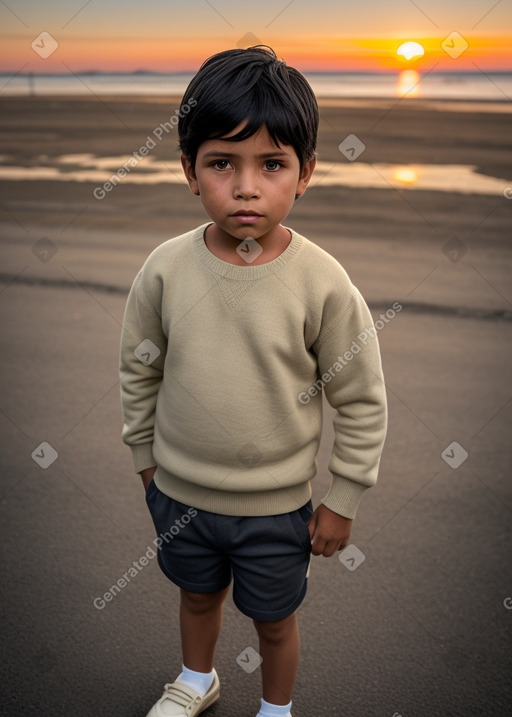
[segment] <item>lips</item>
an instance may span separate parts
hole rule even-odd
[[[251,224],[256,222],[263,216],[251,210],[240,210],[230,216],[240,224]]]

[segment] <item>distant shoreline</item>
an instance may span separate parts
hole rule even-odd
[[[398,104],[413,111],[425,110],[447,112],[501,113],[512,114],[512,102],[505,99],[497,100],[475,99],[471,100],[461,99],[390,97],[341,97],[317,96],[318,105],[322,108],[330,108],[389,109],[394,107]],[[90,93],[76,94],[37,94],[33,95],[16,93],[8,94],[0,93],[0,102],[48,102],[75,103],[79,102],[96,103],[110,103],[162,104],[177,107],[181,101],[181,95],[174,93],[168,95],[162,94],[111,94],[98,95]]]

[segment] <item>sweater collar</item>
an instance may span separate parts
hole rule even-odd
[[[304,238],[289,227],[285,227],[291,232],[292,239],[282,254],[270,262],[254,266],[250,265],[244,266],[235,265],[224,261],[215,256],[207,247],[204,240],[204,236],[206,229],[212,222],[201,225],[194,231],[193,243],[201,261],[208,269],[217,274],[227,278],[242,280],[255,280],[276,273],[289,263],[300,251],[304,242]]]

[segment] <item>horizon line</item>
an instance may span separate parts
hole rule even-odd
[[[32,71],[16,72],[0,69],[0,76],[21,77],[37,76],[42,77],[66,77],[84,75],[113,75],[120,76],[143,75],[158,75],[162,76],[196,74],[197,68],[192,69],[163,71],[159,70],[139,69],[127,71],[90,69],[73,72],[36,72]],[[398,75],[409,68],[400,69],[377,69],[371,70],[355,69],[351,70],[343,69],[327,69],[323,70],[313,69],[301,69],[302,74],[318,75],[333,74]],[[428,75],[452,75],[456,74],[473,75],[480,75],[482,71],[465,68],[457,70],[429,70]],[[486,73],[501,74],[512,74],[512,66],[510,69],[496,68],[486,68]],[[421,76],[421,70],[417,70]]]

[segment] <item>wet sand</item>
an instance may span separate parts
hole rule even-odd
[[[463,165],[475,166],[480,173],[502,179],[504,189],[511,183],[510,170],[512,151],[508,105],[504,104],[502,113],[478,111],[479,105],[474,102],[475,111],[440,111],[440,104],[417,100],[341,101],[334,107],[331,99],[320,106],[321,117],[317,158],[324,162],[345,161],[338,149],[339,144],[348,134],[355,134],[367,147],[357,161],[364,163]],[[55,157],[88,153],[101,157],[131,156],[162,123],[169,122],[179,104],[177,99],[99,97],[95,98],[0,98],[0,154],[4,156],[3,163],[37,167]],[[34,224],[59,225],[76,217],[78,207],[85,210],[75,226],[129,227],[174,233],[173,222],[179,222],[182,215],[202,215],[196,199],[183,191],[162,184],[148,187],[121,185],[102,202],[93,199],[92,186],[74,183],[54,185],[37,182],[2,182],[1,187],[4,208],[15,213],[11,220]],[[294,209],[294,219],[301,227],[316,228],[316,237],[326,233],[341,236],[392,236],[399,226],[408,224],[415,237],[430,237],[429,218],[438,225],[453,212],[476,220],[495,206],[496,200],[478,196],[448,198],[436,192],[423,192],[418,196],[405,188],[395,192],[322,187],[313,181],[309,195]],[[153,159],[164,161],[178,160],[176,129],[171,128],[150,152]],[[502,203],[486,230],[498,234],[497,222],[509,219],[507,201]],[[420,223],[408,204],[408,200],[426,217]]]

